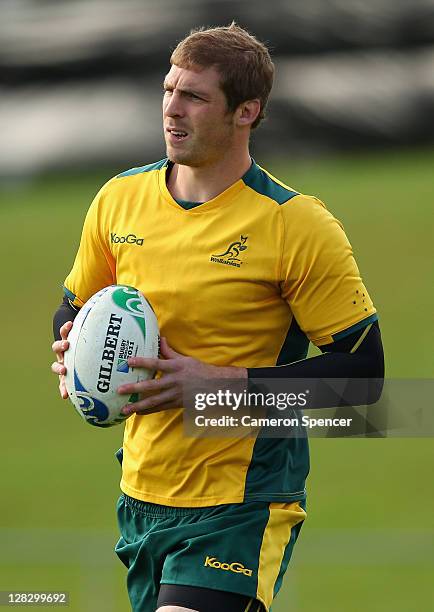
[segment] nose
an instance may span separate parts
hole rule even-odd
[[[172,117],[180,117],[184,116],[183,102],[180,95],[176,91],[172,91],[169,96],[167,93],[163,99],[163,111],[165,116]]]

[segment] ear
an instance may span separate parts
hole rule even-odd
[[[249,127],[253,124],[260,112],[260,108],[261,108],[259,99],[253,99],[241,103],[235,112],[235,119],[236,125],[242,127],[246,126]]]

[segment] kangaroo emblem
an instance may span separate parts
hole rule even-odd
[[[244,245],[247,240],[248,236],[241,235],[240,240],[232,242],[228,247],[224,253],[212,256],[217,258],[227,257],[228,260],[235,261],[239,261],[238,256],[240,252],[246,250],[248,247]]]

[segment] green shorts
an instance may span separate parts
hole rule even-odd
[[[115,548],[116,553],[128,569],[127,585],[133,612],[155,612],[160,584],[172,584],[210,588],[243,595],[258,599],[268,610],[280,587],[303,521],[306,517],[304,501],[288,503],[251,502],[202,508],[184,508],[163,506],[144,502],[121,495],[117,507],[121,537]]]

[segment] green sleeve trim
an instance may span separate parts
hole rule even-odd
[[[63,288],[63,290],[65,294],[71,302],[74,302],[76,298],[76,294],[75,296],[65,285]]]
[[[362,329],[368,325],[378,320],[377,313],[374,314],[344,330],[333,335],[332,336],[333,341],[338,341],[357,331]]]

